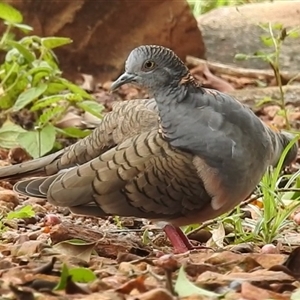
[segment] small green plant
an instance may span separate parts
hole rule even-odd
[[[277,239],[286,229],[293,227],[293,221],[289,219],[291,215],[296,209],[300,207],[300,197],[299,192],[293,191],[298,189],[299,185],[299,181],[300,171],[293,174],[285,175],[280,175],[284,159],[288,151],[294,143],[300,138],[299,134],[296,138],[291,141],[284,151],[276,168],[268,170],[264,176],[260,184],[260,194],[262,199],[263,207],[262,209],[254,205],[248,204],[258,217],[254,219],[247,219],[239,221],[242,226],[236,227],[236,242],[254,240],[266,243],[270,243]],[[283,187],[279,186],[284,182],[286,182]]]
[[[280,100],[278,104],[281,108],[278,114],[284,116],[286,123],[286,128],[290,130],[290,125],[288,116],[288,112],[286,107],[285,98],[280,70],[280,62],[279,60],[283,43],[288,38],[298,38],[300,34],[299,28],[286,29],[282,24],[271,24],[270,22],[266,24],[259,24],[259,27],[266,33],[260,37],[261,41],[264,45],[270,49],[270,51],[257,51],[252,55],[244,54],[240,53],[235,55],[235,60],[261,59],[269,64],[274,72],[275,77],[280,93]],[[266,103],[272,101],[270,97],[260,102],[258,106]]]
[[[61,274],[60,280],[56,287],[55,286],[54,290],[65,290],[70,281],[84,283],[88,283],[93,281],[97,279],[96,274],[95,276],[94,272],[87,268],[80,267],[74,268],[68,268],[66,264],[63,264]]]
[[[297,142],[300,136],[299,135],[291,141],[284,151],[276,168],[267,170],[269,171],[264,176],[260,184],[260,187],[263,200],[263,210],[260,210],[257,206],[250,205],[257,215],[259,220],[245,220],[244,225],[249,226],[252,228],[254,236],[266,243],[270,243],[279,237],[285,229],[293,227],[293,221],[289,219],[291,215],[296,209],[300,207],[300,195],[296,192],[291,193],[291,191],[298,188],[299,182],[300,170],[291,175],[284,175],[280,176],[280,172],[285,156],[294,143]],[[282,189],[280,186],[285,180],[286,182]]]
[[[88,135],[90,131],[83,132],[76,128],[72,127],[60,129],[55,126],[56,122],[62,118],[71,105],[101,118],[103,106],[94,101],[93,97],[81,88],[62,77],[62,72],[59,68],[57,59],[52,49],[72,43],[71,39],[59,37],[41,37],[27,34],[33,29],[22,23],[23,19],[21,13],[6,3],[0,3],[0,19],[4,20],[6,29],[0,40],[0,49],[6,53],[4,61],[0,66],[0,117],[2,124],[0,131],[0,147],[9,148],[20,144],[34,159],[52,150],[58,135],[62,135],[76,138]],[[25,108],[36,114],[35,126],[29,131],[12,122],[11,114],[19,113]],[[27,35],[18,41],[14,40],[13,31],[17,29],[22,31]]]
[[[15,211],[12,211],[6,214],[0,215],[0,232],[4,231],[6,228],[5,222],[9,220],[16,219],[23,219],[30,218],[35,216],[35,213],[32,207],[33,206],[27,205]]]
[[[7,214],[6,219],[10,220],[13,219],[19,219],[30,218],[35,216],[35,213],[32,207],[33,206],[27,205],[15,211],[12,211]]]

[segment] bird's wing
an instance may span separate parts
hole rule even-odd
[[[98,157],[82,165],[65,172],[48,177],[29,180],[15,184],[16,190],[23,193],[47,198],[53,205],[69,207],[73,213],[98,216],[111,215],[130,216],[169,220],[185,217],[191,213],[195,214],[210,203],[211,197],[205,190],[202,180],[198,176],[196,168],[193,163],[193,156],[172,148],[155,129],[128,139],[119,145],[102,154]]]
[[[15,178],[33,175],[47,174],[48,175],[55,174],[60,170],[82,164],[98,156],[102,153],[115,146],[127,138],[148,130],[158,127],[158,116],[154,99],[143,99],[130,101],[116,102],[113,106],[113,110],[105,116],[96,129],[90,135],[67,148],[42,158],[11,166],[0,168],[0,179],[15,177]]]

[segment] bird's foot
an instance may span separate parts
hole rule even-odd
[[[174,248],[174,253],[178,254],[180,253],[184,253],[191,250],[200,249],[210,249],[210,248],[203,246],[193,246],[187,237],[182,231],[179,227],[176,227],[170,224],[168,224],[164,226],[164,231],[169,239]]]

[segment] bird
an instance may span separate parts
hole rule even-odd
[[[45,198],[53,205],[69,208],[73,214],[100,217],[112,215],[137,217],[149,219],[155,222],[163,222],[164,230],[174,247],[175,252],[180,253],[193,249],[193,246],[181,230],[180,226],[203,222],[209,219],[213,219],[231,210],[253,192],[269,166],[276,166],[284,149],[295,138],[291,133],[275,131],[260,120],[253,111],[234,98],[216,90],[204,88],[195,80],[182,60],[171,50],[162,46],[152,45],[142,45],[132,50],[125,63],[125,71],[112,83],[111,90],[115,91],[124,84],[130,83],[148,90],[151,99],[140,99],[113,103],[112,111],[106,114],[96,129],[87,137],[68,147],[50,155],[15,165],[0,168],[0,181],[9,178],[32,177],[17,182],[14,186],[15,191],[25,195]],[[288,151],[283,165],[287,166],[296,159],[298,147],[295,142]]]

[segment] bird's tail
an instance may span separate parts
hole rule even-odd
[[[51,164],[61,156],[64,152],[64,149],[44,157],[18,164],[9,166],[3,167],[0,168],[0,180],[10,179],[17,179],[29,176],[37,176],[46,175],[46,170],[45,168]]]
[[[64,170],[59,173],[51,176],[46,177],[32,178],[25,180],[20,181],[15,184],[14,187],[14,191],[24,195],[29,196],[40,198],[47,198],[47,193],[50,186],[56,179],[58,179],[63,176]]]
[[[282,155],[285,149],[289,144],[292,140],[296,138],[296,135],[293,134],[289,132],[284,131],[278,132],[271,131],[271,136],[273,144],[274,150],[273,152],[274,154],[273,158],[272,163],[273,166],[277,166]],[[283,167],[286,166],[290,165],[292,162],[296,160],[298,152],[298,140],[296,140],[287,153],[284,159],[283,163]]]

